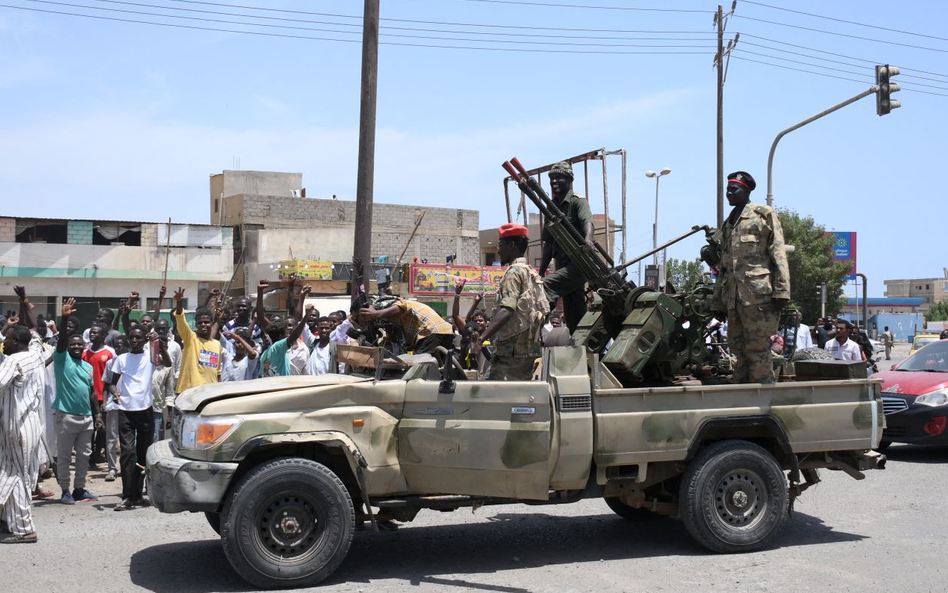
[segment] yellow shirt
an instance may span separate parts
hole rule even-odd
[[[219,378],[221,362],[221,343],[215,339],[200,339],[190,327],[183,313],[174,315],[178,334],[181,336],[183,344],[180,374],[175,390],[177,395],[188,389],[205,384],[218,382]]]

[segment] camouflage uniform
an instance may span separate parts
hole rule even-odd
[[[515,259],[502,277],[497,295],[498,306],[512,310],[513,315],[492,341],[495,347],[487,380],[528,380],[532,379],[534,360],[541,355],[539,340],[540,330],[549,311],[549,305],[544,294],[540,277],[533,268],[528,265],[524,256]]]
[[[774,381],[769,337],[777,331],[780,313],[773,308],[773,299],[790,300],[789,273],[782,228],[775,212],[768,206],[747,202],[735,224],[727,220],[720,230],[722,247],[721,260],[713,298],[713,310],[726,310],[728,317],[728,341],[731,351],[737,358],[734,368],[734,383],[770,383]]]
[[[564,313],[566,324],[572,333],[587,310],[584,288],[586,280],[578,268],[571,261],[563,249],[554,243],[553,256],[556,262],[556,269],[542,280],[547,300],[553,306],[561,296],[564,300]],[[581,195],[570,191],[561,202],[557,202],[557,206],[563,211],[567,219],[581,235],[585,235],[586,224],[592,222],[592,214],[588,201]],[[541,237],[544,242],[553,240],[545,228]]]

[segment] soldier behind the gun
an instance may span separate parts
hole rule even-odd
[[[498,307],[489,324],[480,337],[481,342],[492,341],[495,347],[487,380],[528,380],[532,378],[534,362],[540,354],[540,332],[549,310],[549,305],[542,289],[542,282],[533,268],[529,266],[524,256],[529,241],[527,227],[507,222],[499,228],[498,252],[502,264],[509,266],[501,280],[497,295]]]
[[[744,171],[728,175],[727,198],[733,209],[721,229],[722,254],[711,307],[719,317],[726,312],[728,323],[728,340],[731,351],[736,357],[733,379],[734,383],[773,383],[774,379],[769,337],[776,332],[781,311],[790,299],[789,271],[782,228],[779,219],[771,207],[749,202],[749,195],[756,186],[754,179]]]
[[[563,297],[566,324],[572,334],[586,311],[584,288],[586,280],[576,265],[571,261],[566,253],[552,238],[545,228],[542,233],[543,249],[539,273],[542,278],[547,299],[551,307],[555,306],[558,298]],[[553,200],[575,229],[584,236],[586,244],[593,248],[594,234],[593,217],[587,200],[582,196],[572,191],[573,173],[570,163],[562,161],[553,165],[549,175]],[[556,270],[546,277],[546,272],[550,262],[554,257],[556,261]]]

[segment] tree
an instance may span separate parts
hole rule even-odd
[[[693,261],[679,260],[673,258],[666,261],[666,280],[670,281],[678,292],[691,291],[697,282],[701,280],[705,270],[704,263],[698,258]]]
[[[824,226],[816,223],[811,216],[803,216],[789,209],[779,209],[778,213],[784,233],[785,243],[794,246],[795,250],[788,255],[791,290],[791,305],[801,311],[804,322],[812,326],[821,313],[820,284],[825,283],[827,287],[826,314],[836,316],[843,306],[843,285],[852,268],[848,262],[834,262],[832,258],[833,239],[831,235],[826,235]]]
[[[948,301],[939,301],[941,302],[934,303],[924,317],[926,322],[935,321],[943,321],[948,320]]]

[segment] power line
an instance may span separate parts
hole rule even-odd
[[[126,14],[193,21],[217,23],[233,25],[272,28],[277,29],[309,31],[324,33],[333,33],[347,35],[357,35],[362,31],[342,31],[333,29],[259,23],[192,16],[186,16],[113,8],[107,8],[49,0],[25,0],[29,2]],[[534,41],[481,39],[458,37],[444,37],[429,35],[419,35],[396,33],[382,33],[387,37],[480,43],[510,44],[521,45],[550,45],[575,47],[644,48],[683,49],[699,49],[703,46],[690,45],[648,44],[594,43],[584,43],[557,41]]]
[[[713,14],[713,11],[688,9],[651,8],[641,7],[627,7],[592,5],[576,4],[567,4],[547,2],[539,2],[519,0],[459,0],[457,1],[484,3],[514,5],[547,7],[560,8],[583,9],[621,11],[654,12],[688,13],[707,14]]]
[[[934,48],[879,39],[814,28],[798,25],[796,25],[741,15],[734,15],[735,17],[747,20],[759,22],[825,34],[839,37],[843,37],[883,44],[923,50],[941,53],[948,53],[948,49]]]
[[[133,19],[52,10],[0,4],[0,8],[6,8],[25,11],[117,22],[158,26],[172,28],[241,34],[268,37],[350,43],[361,43],[361,39],[341,39],[311,36],[228,29]],[[504,48],[413,43],[382,41],[382,45],[410,47],[522,53],[590,54],[601,55],[708,55],[703,51],[630,51],[534,49],[520,48]]]
[[[86,9],[99,11],[192,21],[218,23],[232,25],[259,27],[290,30],[311,31],[323,33],[333,33],[347,35],[357,35],[362,31],[343,31],[332,29],[270,24],[191,16],[187,16],[122,9],[97,7],[52,0],[25,0],[29,2]],[[584,43],[557,41],[533,41],[485,39],[458,37],[445,37],[429,35],[420,35],[396,33],[383,33],[382,35],[389,37],[443,41],[454,41],[476,43],[510,44],[519,45],[549,45],[578,47],[639,48],[684,49],[699,49],[704,46],[690,45],[656,44]]]
[[[744,3],[763,7],[807,16],[852,25],[914,36],[943,41],[948,41],[948,38],[941,37],[904,30],[891,28],[832,17],[766,4],[749,0],[743,0]]]

